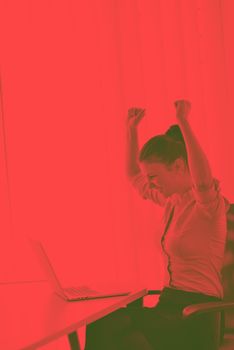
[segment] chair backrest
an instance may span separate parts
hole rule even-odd
[[[227,240],[225,250],[225,254],[224,263],[222,271],[222,275],[224,291],[224,301],[234,301],[234,203],[232,203],[227,214]],[[228,329],[234,329],[234,311],[229,311],[225,313],[225,327]]]
[[[222,271],[223,284],[224,288],[224,299],[227,300],[234,300],[234,204],[231,204],[230,208],[227,214],[227,240],[225,250],[225,254],[224,263]]]

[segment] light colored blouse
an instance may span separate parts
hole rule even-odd
[[[223,264],[225,244],[227,234],[226,221],[226,213],[229,207],[229,203],[221,194],[218,180],[214,178],[212,187],[202,192],[193,187],[182,195],[175,194],[166,199],[157,189],[150,188],[147,176],[140,172],[129,180],[143,198],[152,200],[156,204],[165,207],[163,218],[162,246],[165,262],[167,269],[165,276],[164,286],[181,290],[205,294],[222,298],[223,296],[223,290],[221,276],[221,269]],[[167,224],[170,219],[169,227]],[[164,232],[167,225],[168,229]]]

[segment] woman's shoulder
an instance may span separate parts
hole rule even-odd
[[[194,198],[196,206],[207,214],[209,215],[220,214],[224,214],[228,212],[230,205],[230,204],[227,198],[223,195],[220,183],[220,180],[216,178],[213,178],[212,184],[208,187],[203,189],[199,189],[194,186],[193,186],[191,194]]]

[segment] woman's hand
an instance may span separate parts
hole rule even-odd
[[[139,108],[131,108],[128,110],[127,125],[127,126],[132,127],[137,127],[140,122],[144,116],[145,114],[145,109]]]
[[[190,101],[186,100],[178,100],[174,102],[176,110],[176,117],[181,120],[187,120],[191,109],[191,105]]]

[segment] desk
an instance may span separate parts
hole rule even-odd
[[[126,296],[117,297],[85,301],[71,302],[66,302],[54,293],[50,286],[47,282],[41,282],[35,283],[24,283],[0,285],[0,349],[9,350],[32,350],[44,345],[62,336],[69,335],[71,337],[78,328],[87,325],[144,296],[147,292],[145,289],[137,290]]]

